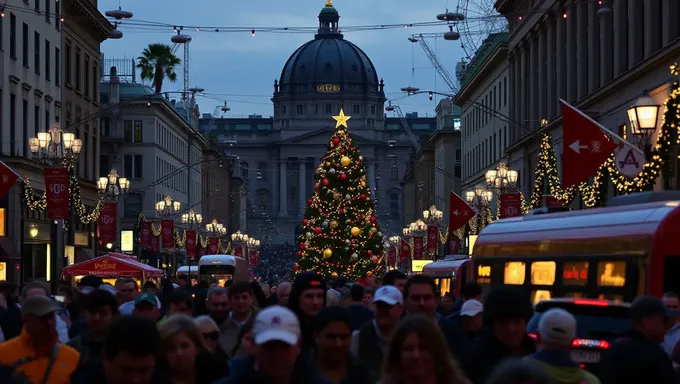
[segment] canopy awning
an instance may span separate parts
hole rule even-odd
[[[139,279],[150,278],[160,278],[164,276],[163,271],[140,262],[129,256],[115,253],[109,253],[99,257],[66,267],[63,271],[63,276],[77,276],[92,275],[109,278],[116,277],[130,277]]]

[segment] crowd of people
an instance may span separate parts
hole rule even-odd
[[[84,277],[63,304],[54,299],[55,292],[36,282],[25,284],[19,291],[10,284],[0,285],[0,383],[65,384],[261,384],[562,384],[677,383],[671,359],[676,345],[667,354],[660,345],[678,326],[669,322],[671,300],[640,296],[631,306],[631,330],[605,353],[599,372],[586,372],[570,359],[570,349],[576,334],[577,321],[569,312],[556,308],[543,313],[534,338],[525,329],[534,309],[526,293],[513,287],[499,287],[483,298],[481,287],[473,282],[466,283],[458,299],[449,294],[440,297],[432,278],[422,275],[407,276],[396,269],[385,274],[379,287],[341,280],[328,282],[313,272],[300,273],[293,282],[283,281],[264,291],[259,282],[231,281],[222,286],[192,287],[184,278],[158,286],[149,281],[140,288],[134,279],[120,279],[112,286],[93,276]]]
[[[267,244],[262,247],[260,251],[260,257],[259,262],[254,271],[255,275],[259,277],[261,281],[266,282],[271,284],[275,284],[288,278],[291,274],[296,260],[294,256],[296,250],[294,245],[289,244],[275,245]]]

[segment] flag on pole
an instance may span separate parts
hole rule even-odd
[[[449,224],[449,228],[448,229],[449,233],[465,226],[471,218],[475,217],[475,213],[468,203],[455,193],[450,190]]]

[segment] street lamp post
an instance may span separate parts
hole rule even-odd
[[[231,234],[233,252],[235,256],[245,257],[244,247],[246,247],[249,237],[247,234],[240,232],[242,231],[236,231],[238,232]]]
[[[423,211],[423,220],[427,227],[426,229],[427,233],[427,247],[428,253],[432,256],[433,260],[437,258],[439,249],[438,244],[439,225],[441,224],[443,217],[443,212],[437,209],[435,205],[432,205],[429,209]]]
[[[518,181],[518,172],[508,168],[507,163],[501,162],[497,168],[488,170],[485,175],[486,187],[489,190],[496,193],[499,197],[498,201],[496,201],[496,216],[499,218],[507,216],[515,216],[509,212],[503,214],[499,211],[498,206],[500,200],[504,194],[514,192]]]
[[[171,196],[167,195],[155,204],[156,213],[161,219],[161,230],[163,235],[167,229],[171,231],[170,236],[174,230],[174,216],[180,213],[181,207],[181,202],[173,200]],[[173,241],[173,247],[165,248],[164,259],[166,266],[167,273],[170,275],[172,272],[172,264],[170,258],[169,252],[172,252],[172,256],[174,257],[174,238]],[[164,223],[170,227],[163,228]],[[166,222],[170,220],[170,224]]]
[[[401,239],[398,235],[394,235],[389,237],[389,242],[392,248],[393,247],[394,247],[395,255],[395,263],[394,267],[397,268],[397,267],[400,263],[401,255],[400,256],[401,250]]]
[[[100,196],[106,203],[101,215],[106,215],[109,219],[113,219],[115,226],[114,230],[116,234],[119,232],[119,217],[117,213],[117,202],[120,197],[127,198],[130,186],[130,180],[124,177],[120,177],[115,169],[112,169],[107,176],[100,177],[97,183],[97,190]],[[114,237],[118,237],[111,233],[105,234],[100,226],[100,235],[101,237],[102,243],[110,244]]]
[[[259,262],[259,252],[260,240],[251,237],[247,239],[247,244],[248,249],[247,260],[252,268],[256,267]]]
[[[203,219],[202,215],[200,213],[196,213],[192,208],[188,212],[181,214],[181,223],[185,226],[187,231],[185,235],[186,236],[185,243],[185,248],[187,255],[187,265],[189,266],[189,270],[191,273],[191,261],[196,257],[197,247],[197,230],[200,229]],[[189,254],[189,242],[190,238],[193,243],[192,248],[193,254]]]
[[[485,220],[484,215],[487,209],[489,209],[490,204],[493,200],[493,192],[486,189],[482,185],[478,185],[472,190],[467,191],[465,195],[466,199],[470,205],[477,213],[477,229],[475,234],[479,234],[481,230],[486,224]]]
[[[651,139],[657,128],[657,124],[660,107],[649,95],[645,90],[642,96],[638,98],[634,104],[628,108],[627,112],[631,128],[632,134],[636,137],[638,144],[644,151],[647,161],[651,160]]]
[[[417,260],[423,259],[424,253],[424,237],[427,231],[427,225],[421,220],[419,219],[409,225],[409,234],[413,239],[413,258]]]
[[[60,127],[59,122],[54,122],[47,132],[38,132],[36,137],[30,138],[28,144],[34,161],[48,167],[64,167],[68,168],[76,163],[82,148],[82,141],[75,137],[74,133],[63,131]],[[51,276],[57,278],[61,275],[65,262],[65,243],[64,239],[65,225],[63,218],[54,221],[56,226],[55,234],[55,238],[53,250],[55,254]]]

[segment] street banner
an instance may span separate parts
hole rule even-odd
[[[453,233],[449,233],[448,242],[447,240],[448,248],[448,253],[449,255],[453,255],[457,254],[459,246],[459,241],[458,237],[454,234]]]
[[[140,244],[143,250],[147,250],[151,249],[152,235],[151,222],[146,220],[142,220],[141,224],[140,233]]]
[[[64,219],[69,219],[69,191],[68,187],[69,181],[68,168],[44,168],[44,174],[47,197],[47,215],[49,220]]]
[[[208,242],[208,254],[215,255],[213,254],[218,254],[218,243],[219,239],[217,238],[210,238]]]
[[[438,241],[438,227],[436,226],[428,226],[427,229],[427,249],[428,253],[435,253],[437,249]]]
[[[187,257],[189,260],[193,260],[196,258],[197,250],[197,236],[195,231],[186,231],[186,235],[185,246]]]
[[[413,259],[416,260],[422,260],[423,258],[424,246],[424,238],[421,236],[417,236],[419,237],[414,237],[414,252]]]
[[[233,246],[233,252],[234,256],[238,256],[243,257],[243,247],[239,246]]]
[[[450,233],[465,226],[475,215],[475,212],[465,200],[452,191],[450,191],[449,223],[448,231]]]
[[[162,247],[167,249],[168,248],[174,248],[175,243],[174,238],[174,224],[173,220],[161,220],[161,233]]]
[[[16,182],[20,176],[16,172],[6,165],[4,162],[0,161],[0,199],[4,197],[8,193],[11,188]]]
[[[116,241],[117,231],[116,219],[117,215],[117,203],[105,203],[100,213],[98,221],[98,225],[99,239],[102,244],[114,243]]]
[[[155,253],[159,252],[159,241],[160,236],[158,236],[151,234],[151,251]]]
[[[388,252],[388,267],[393,268],[391,267],[396,267],[396,256],[397,250],[395,246],[393,245],[391,245]]]
[[[561,99],[562,105],[563,143],[562,166],[562,187],[567,188],[588,181],[606,161],[618,146],[606,135],[601,125],[585,114]]]
[[[411,256],[411,249],[410,245],[407,241],[403,240],[401,240],[400,259],[401,260],[409,260]]]
[[[518,193],[505,193],[500,195],[499,199],[500,207],[499,219],[521,216],[522,213],[521,208],[521,195]]]

